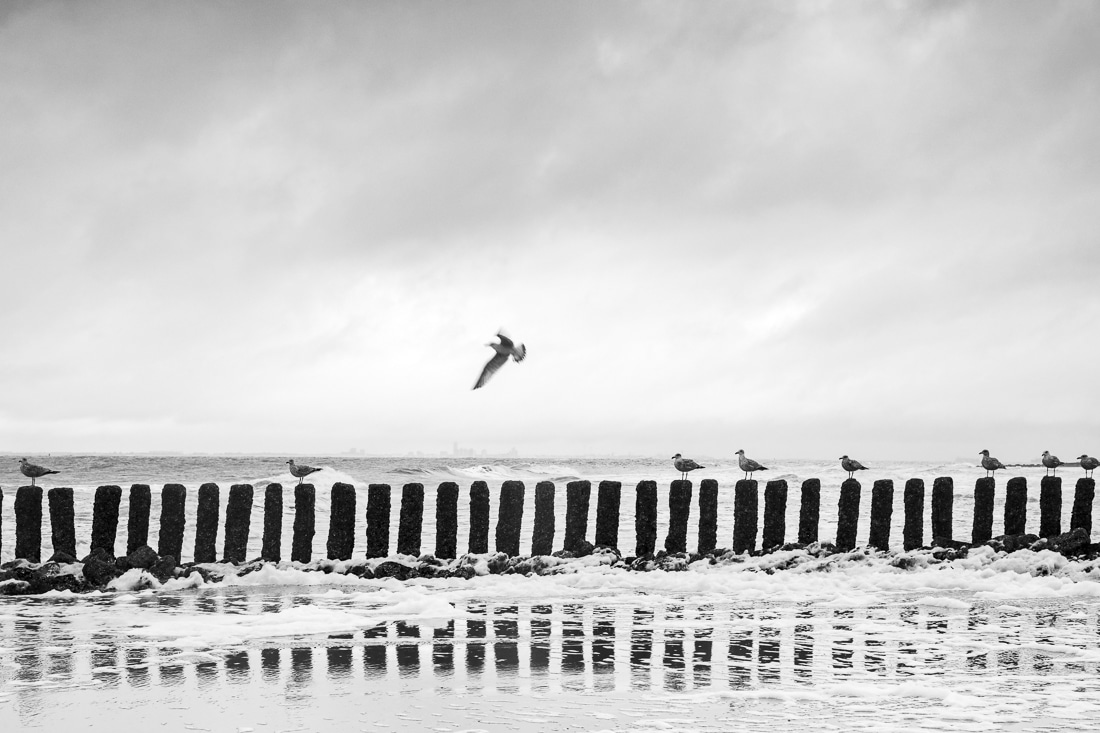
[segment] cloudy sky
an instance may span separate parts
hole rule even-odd
[[[618,3],[614,2],[141,3],[9,2],[0,6],[0,316],[5,347],[0,362],[0,451],[63,451],[433,452],[461,445],[527,453],[607,452],[770,457],[955,458],[987,448],[1005,461],[1100,452],[1100,4],[1079,2]],[[529,347],[528,360],[505,367],[484,390],[471,390],[500,326]]]

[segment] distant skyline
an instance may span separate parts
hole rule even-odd
[[[7,345],[0,366],[0,450],[31,455],[66,452],[330,453],[352,447],[389,456],[460,445],[513,448],[521,455],[605,454],[766,457],[955,458],[987,449],[1006,462],[1100,453],[1097,325],[1100,321],[1100,4],[1080,2],[404,3],[400,4],[45,2],[0,5],[0,329]],[[483,390],[471,390],[501,326],[529,349],[525,362],[506,365]]]

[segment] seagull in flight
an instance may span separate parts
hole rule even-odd
[[[288,464],[291,475],[299,479],[299,485],[301,485],[304,478],[313,473],[322,470],[321,468],[313,467],[306,465],[297,465],[293,459],[291,459],[286,462]]]
[[[501,332],[498,332],[497,337],[501,343],[489,343],[485,345],[492,347],[496,353],[485,365],[473,389],[478,389],[484,386],[489,380],[507,361],[510,355],[515,362],[522,362],[526,355],[526,349],[523,343],[516,344]]]
[[[981,461],[981,465],[987,472],[987,478],[991,472],[995,475],[995,470],[1004,469],[1005,467],[999,460],[990,456],[989,451],[983,449],[980,453],[983,457]]]
[[[846,455],[842,455],[839,460],[841,461],[842,468],[848,473],[848,478],[853,478],[854,471],[867,470],[867,468],[858,461],[850,458]]]
[[[1048,450],[1042,453],[1042,463],[1046,469],[1054,469],[1054,474],[1055,476],[1057,467],[1065,464],[1056,457],[1050,454]]]
[[[1084,454],[1078,457],[1081,466],[1085,471],[1086,477],[1089,477],[1089,473],[1091,472],[1100,465],[1100,459]]]
[[[673,463],[675,468],[681,472],[682,480],[686,480],[688,472],[698,469],[704,468],[706,467],[698,464],[693,460],[682,458],[681,454],[677,453],[672,458]]]
[[[735,453],[739,456],[738,460],[740,469],[746,473],[745,478],[750,479],[752,478],[751,474],[756,471],[763,470],[768,470],[766,467],[753,460],[746,457],[743,450],[739,450]]]
[[[21,474],[32,479],[32,486],[35,486],[35,480],[40,477],[51,474],[58,474],[59,471],[47,469],[41,466],[29,463],[26,458],[19,459]]]

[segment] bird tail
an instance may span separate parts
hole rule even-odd
[[[43,475],[56,474],[60,472],[56,470],[47,470]]]

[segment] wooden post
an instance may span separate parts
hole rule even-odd
[[[182,484],[165,484],[162,489],[160,524],[157,554],[162,557],[173,557],[178,565],[182,562],[182,552],[183,538],[186,518],[185,511],[186,489]]]
[[[940,539],[950,540],[952,536],[953,518],[953,480],[949,477],[939,477],[934,480],[932,492],[931,513],[931,525],[933,540]]]
[[[470,519],[469,554],[484,554],[488,552],[488,539],[490,520],[490,495],[486,481],[476,481],[471,484],[470,495]]]
[[[371,558],[386,557],[389,553],[389,534],[391,499],[391,487],[387,484],[368,484],[368,498],[366,510],[366,557]]]
[[[703,555],[713,553],[717,547],[718,482],[714,479],[703,479],[700,485],[699,508],[698,543],[698,554]]]
[[[905,516],[903,534],[903,550],[908,551],[922,547],[924,543],[924,534],[923,515],[925,491],[924,480],[915,478],[907,480],[904,490],[904,510]]]
[[[839,550],[850,551],[856,547],[861,487],[860,481],[853,479],[847,479],[842,483],[838,505],[838,520],[836,545]]]
[[[341,482],[332,484],[330,499],[330,518],[329,533],[326,548],[326,558],[334,560],[349,560],[353,557],[356,515],[356,495],[354,486]]]
[[[1076,484],[1074,501],[1071,514],[1070,529],[1083,528],[1091,535],[1092,519],[1092,512],[1095,490],[1095,481],[1091,478],[1079,478]]]
[[[17,489],[14,504],[16,528],[15,558],[27,560],[34,563],[41,563],[42,517],[42,488],[37,486],[22,486]]]
[[[130,488],[127,529],[127,556],[141,547],[149,545],[148,537],[151,505],[151,489],[149,485],[143,484],[133,484]]]
[[[254,487],[250,484],[235,484],[230,487],[225,513],[225,530],[223,542],[223,562],[238,564],[245,562],[250,526],[251,511],[254,498]]]
[[[641,557],[652,556],[655,550],[657,531],[657,487],[655,481],[645,480],[638,483],[636,490],[636,505],[635,518],[636,540],[636,556]]]
[[[868,545],[882,551],[888,551],[891,528],[893,494],[894,492],[893,481],[889,479],[875,481],[872,488],[871,513]]]
[[[581,545],[586,539],[591,487],[590,481],[582,480],[567,483],[567,500],[566,523],[564,542],[564,549],[574,553],[578,552]]]
[[[620,514],[621,490],[621,481],[600,481],[598,488],[596,525],[594,545],[598,547],[618,548],[618,538]]]
[[[436,558],[451,559],[457,558],[457,509],[459,494],[458,484],[454,482],[442,482],[437,489],[436,500],[436,539],[435,554]]]
[[[51,524],[52,543],[54,554],[63,553],[76,560],[76,552],[73,488],[53,488],[48,490],[48,499]]]
[[[732,550],[738,554],[754,552],[756,547],[756,537],[758,529],[758,482],[753,479],[743,479],[737,481],[735,485],[734,510],[734,526],[732,542]]]
[[[121,488],[116,485],[98,486],[95,493],[91,542],[90,550],[104,549],[110,556],[114,557],[121,496]]]
[[[498,509],[498,517],[495,536],[495,547],[497,552],[502,552],[512,557],[519,556],[520,534],[524,506],[525,486],[521,481],[509,480],[502,484]]]
[[[669,507],[670,513],[669,528],[665,543],[665,550],[670,553],[685,553],[687,548],[686,540],[692,494],[692,483],[688,480],[676,480],[671,483],[669,497]]]
[[[1061,477],[1049,476],[1044,476],[1041,481],[1040,496],[1040,537],[1046,537],[1055,536],[1061,534],[1061,507],[1062,503],[1061,484]]]
[[[198,503],[196,517],[196,533],[194,555],[194,563],[211,563],[216,562],[216,537],[219,519],[219,503],[220,490],[217,484],[211,483],[205,483],[200,486],[198,494]]]
[[[531,552],[532,556],[549,555],[553,552],[553,542],[555,531],[555,517],[554,513],[555,493],[555,485],[548,481],[538,482],[535,491],[535,511],[532,536],[532,548]]]
[[[399,554],[410,555],[415,557],[420,556],[423,520],[424,486],[420,483],[408,483],[403,486],[399,522],[397,550]]]
[[[766,551],[781,546],[785,543],[785,518],[788,488],[787,482],[782,479],[768,481],[765,486],[764,519],[762,537],[762,549]]]
[[[983,477],[976,480],[974,500],[974,513],[971,544],[977,545],[989,541],[992,537],[995,485],[995,479]]]
[[[278,563],[281,559],[281,542],[283,511],[282,485],[278,483],[271,483],[266,486],[265,491],[264,518],[264,525],[261,554],[261,560]]]
[[[1027,488],[1026,477],[1014,477],[1009,479],[1007,485],[1004,512],[1004,535],[1019,535],[1025,533],[1026,523]]]
[[[803,481],[801,488],[801,498],[798,543],[803,544],[810,544],[818,541],[819,518],[820,512],[820,479],[812,478]]]
[[[293,526],[291,560],[295,562],[310,563],[312,556],[312,545],[315,533],[315,515],[316,493],[314,484],[302,483],[295,486],[295,516]]]

